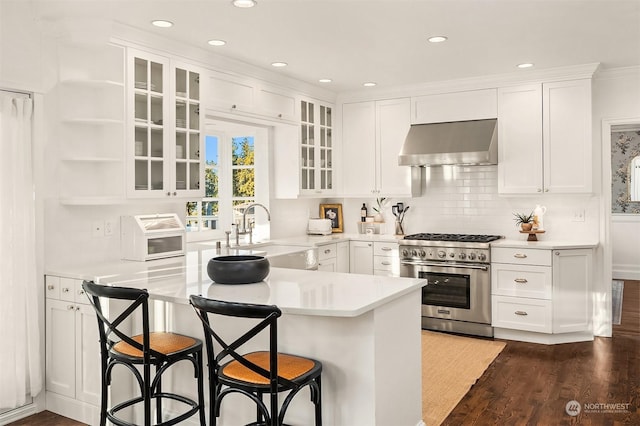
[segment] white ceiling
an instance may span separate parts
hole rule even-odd
[[[97,15],[110,16],[122,23],[204,48],[261,67],[272,69],[270,64],[276,60],[290,64],[277,72],[338,92],[361,89],[364,81],[376,81],[379,88],[461,78],[528,71],[516,69],[516,64],[533,61],[536,70],[564,66],[600,62],[603,69],[640,65],[640,0],[293,0],[258,0],[259,4],[252,9],[237,9],[227,0],[32,0],[44,4],[44,15],[81,16]],[[154,18],[174,21],[173,28],[161,29],[149,25]],[[442,34],[449,38],[446,43],[428,44],[427,37]],[[205,43],[212,38],[227,40],[227,46],[215,48]],[[318,79],[327,77],[334,81],[329,84],[319,84]]]

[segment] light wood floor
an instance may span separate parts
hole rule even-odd
[[[613,327],[613,338],[597,338],[592,342],[556,345],[539,345],[506,340],[507,346],[447,418],[443,425],[594,425],[640,425],[640,281],[625,281],[621,324]],[[565,404],[573,399],[581,403],[630,403],[629,411],[617,414],[595,413],[582,413],[575,417],[568,416],[565,412]],[[79,426],[83,424],[46,411],[9,424],[13,426]]]

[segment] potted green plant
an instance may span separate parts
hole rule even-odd
[[[520,226],[522,230],[526,232],[531,231],[533,224],[533,220],[534,216],[533,212],[528,214],[518,213],[513,213],[516,226]]]
[[[374,216],[374,221],[377,222],[384,222],[383,210],[387,203],[387,199],[386,197],[382,197],[380,198],[376,198],[376,205],[371,207],[376,213]]]

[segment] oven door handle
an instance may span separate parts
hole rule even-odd
[[[439,263],[435,262],[433,263],[418,261],[400,261],[401,265],[422,266],[443,267],[447,267],[465,269],[475,269],[484,271],[488,271],[489,267],[487,265],[473,264],[448,263],[443,262]]]

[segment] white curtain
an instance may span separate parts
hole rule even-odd
[[[0,90],[0,408],[14,408],[25,404],[27,394],[36,395],[42,390],[42,379],[40,345],[38,286],[36,271],[35,222],[35,208],[32,157],[32,122],[33,102],[28,96]]]

